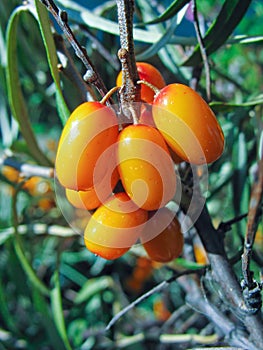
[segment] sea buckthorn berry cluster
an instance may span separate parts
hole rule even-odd
[[[56,175],[59,182],[64,189],[67,200],[73,207],[86,210],[90,216],[84,230],[84,241],[87,248],[92,252],[106,259],[116,259],[128,251],[139,240],[151,260],[163,263],[169,262],[181,254],[183,247],[183,237],[178,219],[166,206],[175,196],[178,188],[175,164],[184,161],[196,164],[211,163],[220,156],[223,150],[224,142],[223,134],[214,114],[205,101],[193,89],[181,84],[166,85],[159,71],[151,65],[139,62],[137,66],[142,86],[140,114],[133,124],[120,124],[113,107],[109,107],[100,102],[85,102],[74,110],[63,129],[59,143],[56,160]],[[117,85],[122,86],[122,72],[117,79]],[[142,81],[146,82],[150,86],[144,85]],[[151,89],[151,84],[156,86]]]

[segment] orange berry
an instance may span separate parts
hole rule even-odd
[[[85,102],[75,109],[68,120],[62,132],[58,147],[56,159],[56,174],[58,179],[62,186],[75,190],[87,190],[102,180],[109,167],[108,163],[96,168],[97,162],[101,155],[111,146],[115,143],[118,135],[118,122],[115,113],[109,108],[98,102]],[[114,158],[112,149],[112,156],[107,158],[110,163]]]
[[[188,86],[181,84],[170,84],[163,88],[155,97],[152,110],[154,122],[173,151],[177,154],[184,160],[194,164],[200,164],[211,163],[220,157],[224,148],[224,136],[220,126],[213,112],[201,96]]]
[[[19,171],[10,166],[4,166],[1,170],[3,175],[10,181],[16,183],[18,181],[19,177]]]
[[[145,210],[139,209],[129,198],[126,193],[122,192],[110,197],[104,204],[99,207],[91,217],[84,232],[84,239],[86,247],[92,252],[104,258],[109,260],[118,258],[128,251],[131,246],[137,241],[142,231],[144,224],[147,220],[148,214]]]
[[[120,132],[118,141],[117,152],[118,169],[123,186],[126,192],[137,206],[146,210],[156,210],[171,200],[175,193],[176,187],[176,177],[173,163],[166,144],[162,136],[156,128],[146,125],[139,124],[128,126]]]
[[[164,207],[164,208],[159,209],[156,213],[149,216],[149,219],[145,226],[143,233],[141,237],[141,241],[145,250],[150,258],[155,261],[164,263],[169,262],[178,257],[182,252],[184,241],[183,235],[181,231],[181,227],[179,222],[177,218],[168,208]]]
[[[111,176],[111,182],[109,179],[110,174],[106,174],[105,178],[99,183],[94,187],[90,188],[89,190],[83,191],[77,191],[66,188],[66,196],[69,202],[75,207],[80,209],[93,210],[100,206],[111,194],[119,179],[119,175],[116,167]]]

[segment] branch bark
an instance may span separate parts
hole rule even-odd
[[[118,53],[122,68],[122,87],[120,90],[120,96],[121,108],[126,117],[134,119],[135,124],[138,120],[139,110],[134,102],[140,102],[140,85],[136,82],[140,79],[137,71],[135,55],[134,51],[133,28],[134,0],[116,0],[118,11],[118,19],[120,36],[120,40],[121,48]]]
[[[240,284],[237,279],[225,253],[223,242],[223,238],[212,224],[211,219],[206,206],[205,206],[200,216],[197,220],[195,226],[206,250],[211,267],[211,271],[214,281],[217,283],[224,298],[224,301],[227,306],[231,305],[231,310],[235,316],[242,320],[250,335],[251,340],[259,349],[263,349],[263,325],[260,312],[253,313],[253,310],[246,305]]]
[[[79,57],[82,62],[87,70],[83,78],[88,83],[92,84],[98,91],[103,98],[107,92],[107,90],[103,80],[97,71],[95,67],[89,58],[86,51],[84,47],[81,46],[75,37],[68,23],[68,17],[66,12],[59,9],[53,0],[40,0],[46,7],[51,13],[62,30],[64,34],[73,48],[77,57]]]

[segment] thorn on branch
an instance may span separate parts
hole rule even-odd
[[[91,84],[95,83],[96,79],[95,75],[94,77],[94,72],[91,70],[87,70],[85,74],[83,76],[84,81],[86,81],[86,82]],[[106,95],[105,93],[104,97]]]
[[[68,16],[66,11],[62,10],[60,10],[59,13],[60,19],[65,23],[63,24],[67,24],[68,22]]]
[[[256,313],[261,309],[262,305],[262,296],[261,298],[262,285],[255,280],[254,280],[252,275],[252,277],[253,281],[251,286],[248,286],[245,281],[246,280],[242,280],[241,285],[245,302],[248,308],[248,314],[251,315]]]
[[[233,224],[237,223],[238,222],[247,217],[248,214],[246,213],[232,219],[225,222],[221,222],[219,226],[218,227],[217,231],[223,234],[231,230]]]

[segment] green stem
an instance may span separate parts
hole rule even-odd
[[[21,87],[18,69],[17,50],[17,31],[18,23],[21,12],[29,10],[26,6],[19,6],[14,11],[10,17],[7,29],[7,67],[6,71],[7,83],[8,97],[13,116],[18,121],[21,132],[27,144],[33,158],[41,165],[48,166],[52,166],[52,163],[46,156],[40,148],[35,137],[31,124],[23,94]]]
[[[72,348],[69,341],[66,328],[64,315],[63,310],[61,292],[61,288],[59,278],[59,254],[61,253],[58,253],[57,261],[57,265],[53,276],[53,281],[54,285],[51,291],[51,306],[54,319],[58,332],[59,333],[62,340],[66,349],[68,350],[72,350]]]
[[[18,228],[19,223],[17,209],[16,205],[17,201],[17,198],[19,191],[23,184],[23,181],[17,188],[14,194],[12,201],[12,211],[14,230],[14,241],[13,241],[15,252],[18,258],[25,273],[30,281],[34,287],[38,289],[40,293],[41,293],[45,296],[49,296],[50,295],[50,291],[49,290],[43,282],[39,279],[28,260],[27,260],[26,256],[24,252],[23,245],[21,240],[21,236],[19,235]]]

